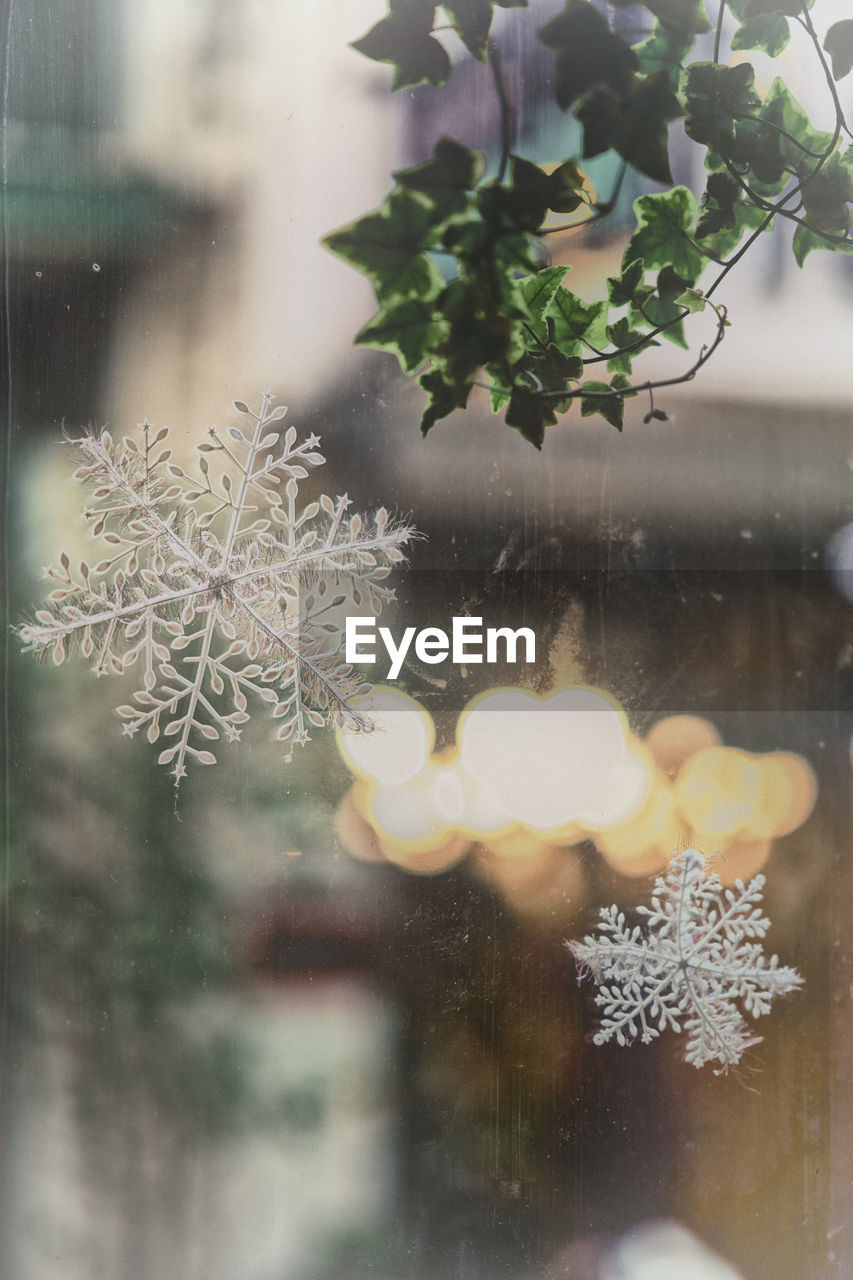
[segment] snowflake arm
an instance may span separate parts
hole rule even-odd
[[[715,873],[708,873],[701,854],[688,849],[656,880],[650,906],[637,908],[646,919],[646,929],[630,927],[616,905],[600,910],[599,935],[568,943],[582,975],[589,974],[599,987],[595,1000],[603,1015],[594,1041],[600,1045],[612,1039],[623,1046],[637,1040],[647,1043],[667,1029],[686,1032],[685,1060],[697,1067],[717,1061],[722,1071],[737,1063],[746,1049],[760,1041],[750,1030],[743,1014],[756,1018],[770,1011],[774,997],[794,991],[803,981],[794,969],[780,965],[777,956],[767,957],[761,944],[770,923],[760,908],[764,876],[724,889]]]
[[[299,442],[292,426],[282,436],[275,426],[287,411],[266,394],[257,413],[238,400],[234,408],[252,422],[251,431],[209,429],[207,441],[197,446],[197,476],[172,461],[168,430],[141,423],[138,436],[115,441],[108,432],[76,441],[84,458],[73,477],[93,488],[93,503],[84,513],[93,534],[108,550],[92,569],[84,560],[75,570],[66,552],[45,572],[55,585],[44,607],[19,631],[25,648],[59,663],[78,648],[99,675],[122,674],[135,667],[142,673],[131,702],[117,708],[128,737],[143,729],[149,741],[174,737],[158,756],[180,780],[190,763],[214,764],[210,742],[238,739],[252,703],[268,704],[279,723],[277,740],[302,745],[329,718],[361,728],[370,726],[350,702],[365,689],[340,657],[341,628],[335,613],[351,605],[377,613],[395,595],[384,579],[402,560],[414,530],[379,509],[371,521],[348,513],[349,499],[323,496],[299,510],[298,483],[324,461],[316,435]]]

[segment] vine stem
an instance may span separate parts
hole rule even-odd
[[[719,58],[722,36],[723,24],[727,0],[720,0],[715,33],[713,60],[714,63],[719,63]]]
[[[582,398],[593,400],[608,400],[630,397],[643,392],[651,392],[659,388],[683,384],[692,380],[698,372],[708,361],[723,341],[728,323],[726,307],[708,302],[717,317],[716,335],[710,345],[703,345],[696,360],[684,373],[665,379],[650,380],[623,388],[614,387],[602,392],[590,392],[581,387],[571,391],[566,390],[541,392],[542,399],[563,400]],[[503,388],[475,380],[474,384],[488,390],[511,395],[513,388]],[[660,329],[668,327],[689,314],[689,309],[685,308],[678,317]],[[621,354],[615,351],[613,355]]]
[[[514,131],[513,111],[505,86],[500,52],[496,44],[490,43],[488,50],[488,60],[500,108],[501,138],[501,152],[497,177],[499,183],[503,182],[507,169]]]

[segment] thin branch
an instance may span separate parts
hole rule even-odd
[[[719,58],[721,45],[723,25],[726,6],[726,0],[720,0],[717,19],[715,34],[713,58],[713,63],[719,63]]]
[[[501,57],[498,47],[492,43],[488,50],[488,60],[500,108],[501,138],[501,152],[497,177],[499,183],[503,182],[506,173],[514,132],[513,112],[503,79]]]

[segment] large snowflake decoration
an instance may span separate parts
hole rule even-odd
[[[292,745],[307,742],[310,726],[321,727],[328,718],[362,729],[370,726],[351,701],[366,690],[341,659],[341,610],[377,614],[394,593],[384,582],[414,531],[379,509],[371,522],[347,513],[349,498],[323,496],[300,509],[297,504],[299,481],[324,462],[316,435],[299,442],[295,428],[276,428],[287,411],[266,394],[257,413],[240,400],[233,405],[249,427],[209,428],[207,441],[198,445],[197,475],[187,474],[166,446],[169,428],[140,424],[138,438],[88,435],[74,442],[84,457],[73,478],[93,487],[93,504],[83,512],[93,534],[108,550],[93,568],[83,560],[75,570],[66,552],[45,573],[56,585],[32,623],[19,631],[25,648],[62,663],[69,652],[80,650],[98,675],[139,671],[139,685],[129,704],[118,707],[127,736],[144,730],[148,740],[173,739],[158,755],[180,781],[190,763],[215,764],[210,742],[238,740],[252,703],[266,704],[280,722],[276,738]]]
[[[721,1071],[737,1063],[746,1049],[760,1041],[750,1030],[743,1014],[756,1018],[770,1011],[773,997],[794,991],[803,981],[797,972],[764,953],[762,942],[770,924],[759,905],[765,878],[757,874],[746,887],[740,880],[725,890],[716,875],[708,872],[702,855],[689,849],[671,862],[666,872],[657,878],[650,906],[637,909],[648,920],[645,935],[640,926],[629,927],[623,913],[614,905],[600,911],[599,935],[568,943],[582,974],[589,973],[599,986],[595,1001],[602,1011],[601,1025],[593,1040],[599,1045],[614,1039],[622,1046],[639,1039],[646,1044],[668,1028],[688,1035],[684,1059],[698,1068],[709,1062],[719,1062]]]

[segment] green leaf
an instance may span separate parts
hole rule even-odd
[[[757,14],[742,25],[732,38],[732,49],[737,50],[760,50],[772,57],[778,56],[790,42],[790,28],[786,18],[781,12],[771,12],[764,14]]]
[[[794,232],[793,243],[793,252],[798,265],[802,267],[806,258],[811,251],[822,249],[845,253],[853,253],[853,241],[848,241],[840,244],[829,241],[814,232],[806,224],[799,224]]]
[[[664,72],[642,79],[635,79],[626,95],[620,98],[607,86],[598,86],[583,97],[575,113],[584,130],[583,157],[592,157],[612,148],[637,170],[656,181],[669,184],[672,180],[668,156],[668,122],[681,116],[681,107]]]
[[[435,306],[417,299],[409,299],[383,309],[362,327],[354,339],[356,343],[395,353],[405,373],[416,373],[431,356],[447,335],[448,327],[442,316],[436,313]]]
[[[697,62],[687,67],[682,77],[681,91],[685,101],[685,130],[691,138],[712,148],[730,159],[737,155],[738,117],[750,116],[760,108],[761,101],[754,87],[754,70],[748,62],[729,67],[713,63]]]
[[[607,279],[608,295],[611,305],[617,307],[626,305],[633,302],[638,289],[643,285],[645,268],[642,258],[636,258],[625,266],[620,277],[611,277]]]
[[[669,76],[663,71],[634,82],[625,103],[625,114],[620,138],[616,148],[620,155],[637,170],[656,181],[670,185],[673,181],[668,156],[668,123],[682,116],[681,106],[671,87]]]
[[[840,157],[834,153],[821,169],[804,184],[801,193],[806,213],[806,221],[810,229],[836,235],[846,232],[851,222],[850,203],[853,199],[853,169]]]
[[[456,384],[469,382],[483,365],[495,364],[504,365],[522,357],[526,348],[522,325],[517,317],[524,315],[523,301],[513,282],[505,280],[497,291],[490,282],[478,278],[451,281],[437,301],[436,310],[442,312],[449,326],[447,337],[432,357],[441,367],[446,381]],[[498,295],[506,297],[506,303],[498,302]]]
[[[428,0],[397,0],[391,7],[391,12],[372,27],[364,37],[352,43],[352,47],[370,59],[395,65],[392,89],[397,90],[424,82],[437,86],[444,84],[451,73],[452,65],[446,50],[430,33],[433,29],[435,5]]]
[[[514,387],[506,412],[506,423],[520,432],[522,436],[538,449],[542,447],[545,426],[557,424],[557,417],[554,407],[548,399],[537,393],[520,387]]]
[[[703,236],[703,247],[720,259],[724,259],[736,249],[746,231],[754,231],[764,223],[768,215],[767,211],[741,198],[733,206],[735,222],[733,227]],[[772,218],[767,225],[767,230],[773,225]]]
[[[784,163],[795,168],[804,157],[802,147],[821,155],[829,149],[834,139],[830,132],[815,129],[808,114],[795,97],[781,77],[776,77],[770,87],[761,106],[760,117],[785,130],[794,141],[776,133],[776,144],[778,153]]]
[[[416,193],[398,189],[392,193],[381,208],[326,236],[322,243],[370,277],[378,300],[383,303],[399,297],[433,298],[441,289],[444,282],[438,269],[424,251],[435,244],[438,237],[433,224],[433,212],[428,203]]]
[[[570,159],[561,164],[548,177],[548,208],[553,211],[563,213],[573,213],[584,201],[583,192],[586,176],[574,160]]]
[[[633,360],[650,347],[657,347],[661,344],[653,337],[644,341],[646,336],[644,331],[632,328],[628,318],[622,317],[607,329],[607,340],[617,349],[608,357],[607,370],[631,373]]]
[[[556,53],[555,90],[557,103],[564,110],[586,92],[599,84],[605,84],[621,95],[627,92],[632,71],[636,68],[636,58],[629,46],[609,29],[606,19],[588,0],[566,0],[564,10],[538,31],[539,39]]]
[[[588,304],[562,285],[557,289],[549,308],[553,341],[565,351],[572,342],[585,341],[598,350],[606,344],[607,303],[602,301]]]
[[[532,348],[523,366],[515,366],[523,374],[526,370],[540,385],[540,389],[551,391],[559,391],[567,388],[568,383],[579,379],[583,372],[583,361],[580,356],[569,354],[551,342],[544,350]]]
[[[803,9],[812,7],[813,0],[743,0],[742,8],[744,19],[750,19],[756,16],[778,11],[789,16],[795,17],[802,13]]]
[[[651,36],[633,47],[640,73],[648,76],[662,71],[667,75],[671,88],[675,91],[678,87],[682,65],[694,42],[693,35],[662,26],[659,22],[655,21]]]
[[[656,326],[664,326],[661,336],[679,346],[686,349],[688,345],[684,336],[683,319],[683,308],[676,300],[683,292],[688,282],[677,274],[671,266],[666,266],[659,274],[657,282],[657,291],[645,301],[642,316]]]
[[[832,59],[832,70],[835,80],[839,80],[845,77],[853,68],[853,19],[845,19],[834,24],[827,33],[823,47]]]
[[[623,266],[642,256],[648,269],[671,266],[684,281],[693,284],[700,275],[705,262],[703,256],[686,236],[695,218],[697,209],[695,198],[687,187],[679,186],[668,192],[639,197],[634,206],[637,219],[637,229],[631,238],[623,256]]]
[[[434,201],[445,198],[449,195],[463,195],[472,190],[482,177],[485,165],[483,155],[466,147],[449,137],[443,137],[437,142],[430,160],[403,170],[397,171],[392,175],[401,186],[424,193]],[[462,208],[467,203],[463,197]]]
[[[446,1],[441,4],[466,47],[473,56],[481,61],[485,60],[488,47],[488,39],[492,18],[493,2],[505,8],[518,8],[527,7],[527,0],[454,0]]]
[[[535,164],[517,155],[512,155],[510,165],[510,186],[507,196],[506,210],[514,226],[522,230],[534,232],[542,225],[548,209],[551,190],[550,176]]]
[[[586,418],[597,414],[605,418],[607,422],[621,432],[623,428],[624,400],[622,396],[613,394],[612,387],[603,382],[592,380],[584,384],[581,399],[581,415]]]
[[[705,310],[708,304],[707,299],[702,291],[694,289],[687,289],[678,296],[675,300],[679,306],[686,307],[691,314],[694,314]]]
[[[662,27],[683,34],[695,35],[708,30],[710,25],[704,12],[701,0],[642,0],[643,5],[655,18]],[[610,0],[615,8],[629,8],[636,6],[637,0]]]
[[[440,370],[434,369],[420,376],[419,383],[428,394],[428,401],[421,420],[421,434],[426,435],[437,422],[457,409],[465,407],[471,390],[471,382],[459,385],[445,381]]]
[[[531,318],[533,328],[538,338],[545,339],[548,329],[547,320],[553,300],[569,270],[568,266],[559,265],[545,268],[516,282],[517,286]]]
[[[737,223],[735,207],[742,198],[743,192],[737,181],[727,172],[712,172],[708,178],[706,189],[702,198],[699,220],[696,230],[696,238],[700,239],[735,227]]]

